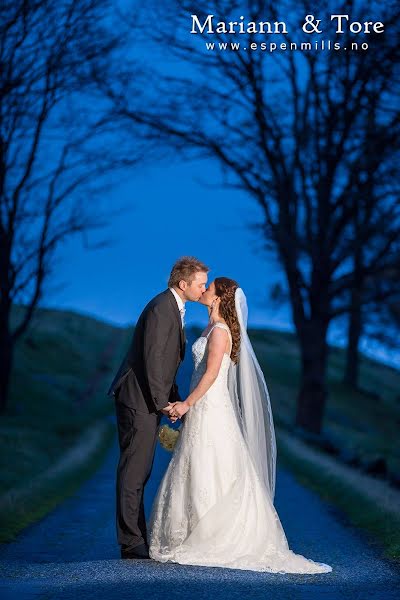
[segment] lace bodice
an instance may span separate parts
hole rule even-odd
[[[194,365],[194,369],[191,384],[191,390],[195,387],[205,371],[207,366],[208,346],[209,337],[214,327],[219,327],[226,330],[228,333],[230,341],[230,353],[232,349],[232,336],[229,327],[225,324],[220,322],[216,322],[206,336],[201,336],[192,344],[192,354]],[[231,361],[230,354],[224,353],[218,377],[218,379],[225,379],[224,375],[227,375]]]

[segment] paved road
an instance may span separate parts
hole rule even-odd
[[[0,596],[3,600],[14,599],[83,599],[178,600],[211,598],[216,599],[243,600],[244,595],[253,599],[296,600],[330,599],[391,600],[400,599],[400,571],[391,563],[382,559],[380,549],[368,543],[366,536],[347,524],[335,508],[323,502],[313,493],[300,486],[286,469],[278,468],[275,504],[288,538],[291,549],[308,557],[332,565],[334,572],[317,575],[273,574],[217,568],[205,568],[157,563],[153,561],[121,561],[115,535],[115,473],[118,457],[118,449],[116,439],[102,467],[75,495],[65,501],[49,515],[23,532],[15,542],[0,547]],[[158,446],[153,473],[145,499],[147,515],[159,482],[171,456]],[[190,360],[183,365],[181,379],[187,383]]]

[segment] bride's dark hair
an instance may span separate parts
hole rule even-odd
[[[232,336],[232,345],[231,358],[234,363],[238,363],[240,344],[240,327],[235,306],[235,292],[239,285],[236,281],[225,277],[217,277],[214,281],[216,295],[221,299],[219,308],[219,312],[226,322],[230,329]]]

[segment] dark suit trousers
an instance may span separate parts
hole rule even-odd
[[[120,456],[117,470],[116,493],[116,517],[117,539],[122,549],[130,549],[147,542],[147,534],[143,499],[144,489],[152,469],[158,430],[161,418],[161,414],[156,413],[150,414],[139,412],[116,399],[115,403],[120,451]],[[118,398],[120,389],[116,394]]]

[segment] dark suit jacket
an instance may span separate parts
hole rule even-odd
[[[167,406],[168,402],[181,401],[175,379],[179,365],[184,358],[186,341],[185,336],[181,323],[181,317],[176,300],[171,291],[167,289],[152,299],[143,310],[137,322],[129,349],[106,395],[113,396],[123,403],[141,412],[154,413]]]

